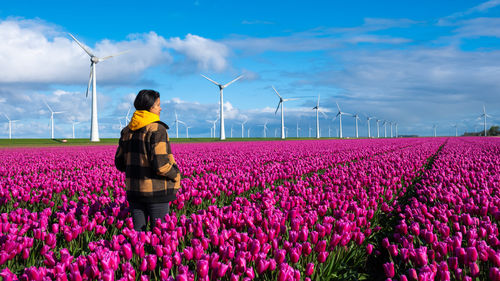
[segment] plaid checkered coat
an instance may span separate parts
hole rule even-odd
[[[167,132],[168,126],[160,120],[149,124],[139,129],[133,131],[127,126],[121,132],[121,136],[115,157],[115,165],[118,170],[125,172],[126,178],[126,184],[127,198],[129,202],[152,203],[168,202],[176,199],[175,195],[180,186],[180,172],[172,153]]]

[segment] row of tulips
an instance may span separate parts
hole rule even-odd
[[[451,138],[434,161],[432,168],[424,173],[421,180],[415,187],[415,196],[404,206],[399,215],[400,220],[395,227],[393,233],[382,241],[382,250],[387,252],[387,259],[383,266],[386,277],[390,280],[487,280],[500,281],[500,242],[499,238],[500,202],[500,139],[490,138]]]

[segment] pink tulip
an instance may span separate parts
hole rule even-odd
[[[314,272],[314,264],[312,263],[308,263],[306,267],[306,269],[305,273],[307,276],[311,276]]]
[[[206,277],[208,274],[209,269],[209,265],[208,261],[204,260],[198,260],[197,263],[197,272],[200,277]]]

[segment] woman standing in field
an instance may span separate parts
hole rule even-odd
[[[180,187],[180,172],[172,153],[167,132],[168,126],[160,120],[159,116],[161,111],[160,100],[160,94],[153,90],[140,90],[134,102],[135,111],[129,124],[122,130],[118,148],[115,157],[115,165],[118,170],[126,173],[126,191],[135,231],[145,231],[148,217],[153,224],[158,218],[163,220],[165,215],[169,212],[169,202],[175,200],[177,191]]]

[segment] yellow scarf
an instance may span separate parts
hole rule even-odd
[[[133,115],[128,127],[133,131],[137,130],[149,124],[160,120],[159,116],[146,110],[136,110]]]

